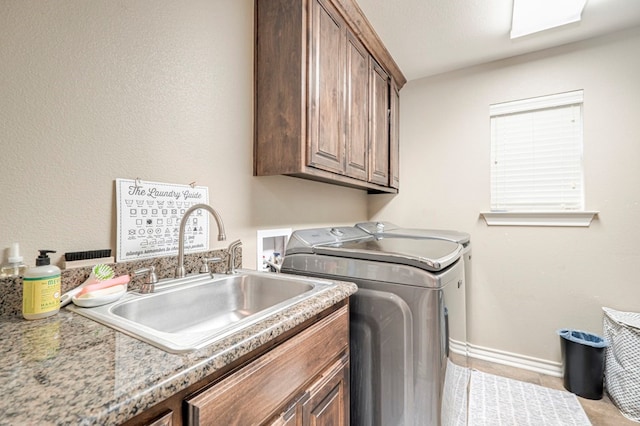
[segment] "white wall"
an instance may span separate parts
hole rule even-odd
[[[409,82],[401,92],[401,193],[396,197],[382,195],[372,197],[369,206],[369,217],[389,220],[405,226],[455,229],[470,232],[473,244],[474,274],[469,294],[469,337],[472,344],[546,360],[560,361],[560,344],[555,330],[563,327],[576,328],[602,334],[602,305],[623,310],[640,311],[640,224],[640,118],[640,28],[614,35],[438,76]],[[601,211],[598,219],[588,228],[488,227],[478,213],[489,210],[490,143],[489,104],[568,91],[584,88],[584,161],[587,210]]]
[[[229,242],[240,237],[244,243],[244,267],[255,267],[256,229],[263,229],[351,223],[366,219],[367,197],[366,192],[286,177],[252,177],[253,110],[254,0],[90,0],[24,0],[3,2],[0,17],[0,155],[1,160],[0,247],[4,263],[7,249],[13,241],[20,243],[26,261],[32,264],[39,248],[57,249],[56,262],[63,252],[115,247],[116,224],[114,178],[124,178],[187,184],[194,181],[209,188],[210,204],[219,211],[225,222]],[[217,231],[212,230],[211,248],[225,247],[226,243],[216,242]]]

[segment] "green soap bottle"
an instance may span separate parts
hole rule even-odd
[[[22,311],[25,319],[30,320],[45,318],[57,314],[60,308],[61,284],[61,272],[59,268],[50,264],[50,259],[47,254],[56,252],[51,250],[39,250],[40,254],[36,259],[36,267],[28,269],[24,274],[23,279],[23,307]]]

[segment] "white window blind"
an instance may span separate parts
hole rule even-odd
[[[584,199],[582,153],[582,113],[583,91],[565,93],[493,105],[490,106],[491,123],[491,210],[497,212],[539,212],[584,211]]]

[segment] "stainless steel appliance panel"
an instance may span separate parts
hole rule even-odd
[[[360,290],[351,298],[351,387],[351,416],[353,425],[441,425],[441,409],[449,348],[449,338],[465,333],[464,321],[459,325],[456,319],[464,315],[463,264],[459,261],[437,275],[427,271],[406,265],[322,255],[298,254],[286,256],[281,271],[355,282]]]
[[[458,260],[461,256],[462,248],[460,244],[446,240],[426,239],[398,238],[374,237],[373,236],[354,241],[349,241],[327,245],[317,245],[313,247],[314,253],[338,256],[348,258],[352,258],[408,265],[434,272],[444,269]]]
[[[392,293],[361,288],[358,292],[358,297],[352,298],[350,309],[350,332],[351,368],[352,376],[358,378],[357,382],[352,381],[351,404],[351,424],[366,425],[413,424],[413,414],[414,384],[412,379],[414,375],[413,340],[413,318],[410,308],[402,298]],[[390,399],[387,395],[396,396]],[[410,349],[405,351],[399,348]]]

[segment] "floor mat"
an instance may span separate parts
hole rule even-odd
[[[468,425],[473,426],[481,426],[485,425],[500,426],[561,426],[570,425],[581,426],[592,425],[575,395],[565,391],[551,389],[536,385],[493,375],[474,370],[471,374],[468,415]]]

